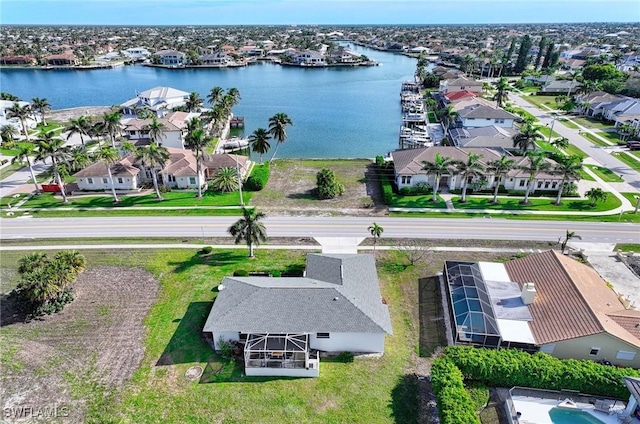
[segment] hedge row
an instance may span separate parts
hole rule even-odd
[[[385,205],[392,205],[394,196],[393,189],[392,181],[390,175],[385,173],[380,172],[380,180],[382,192],[382,200]]]
[[[259,191],[263,189],[266,185],[269,179],[270,172],[269,161],[261,165],[256,165],[254,166],[251,174],[244,184],[244,189],[248,191]]]
[[[451,360],[445,356],[437,359],[433,362],[431,369],[431,381],[436,399],[442,424],[481,424],[472,400],[464,386],[462,373]]]
[[[598,364],[589,360],[558,359],[542,352],[531,354],[514,349],[503,349],[499,350],[467,347],[452,346],[445,349],[445,358],[457,367],[465,378],[481,381],[489,386],[509,387],[518,386],[554,390],[577,390],[583,393],[604,396],[609,396],[624,400],[628,398],[629,393],[624,384],[623,377],[627,376],[640,377],[640,371],[630,368],[620,368]]]

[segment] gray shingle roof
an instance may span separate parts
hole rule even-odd
[[[223,280],[224,288],[218,295],[203,329],[208,332],[232,331],[262,333],[309,332],[335,332],[392,333],[390,318],[387,306],[382,303],[374,261],[372,255],[335,255],[309,254],[307,258],[307,276],[298,278],[239,277],[228,277]]]

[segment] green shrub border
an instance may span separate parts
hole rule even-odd
[[[244,189],[248,191],[260,191],[265,187],[268,182],[270,174],[270,170],[269,161],[261,165],[256,165],[254,166],[250,176],[249,176],[244,184]]]

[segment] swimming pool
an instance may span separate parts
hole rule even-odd
[[[576,410],[557,408],[553,408],[549,410],[549,415],[551,419],[554,424],[603,424],[603,422],[592,415],[586,412],[580,410]]]

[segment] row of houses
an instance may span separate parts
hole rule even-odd
[[[70,52],[65,52],[60,54],[55,54],[44,57],[44,61],[47,65],[54,66],[76,66],[80,64],[80,61],[74,53]],[[28,55],[8,55],[0,57],[0,64],[5,65],[19,65],[28,66],[37,64],[37,60],[34,56]]]
[[[603,91],[596,91],[591,93],[576,96],[576,103],[581,112],[589,116],[614,122],[616,127],[628,124],[640,132],[640,99],[619,95],[610,94]]]

